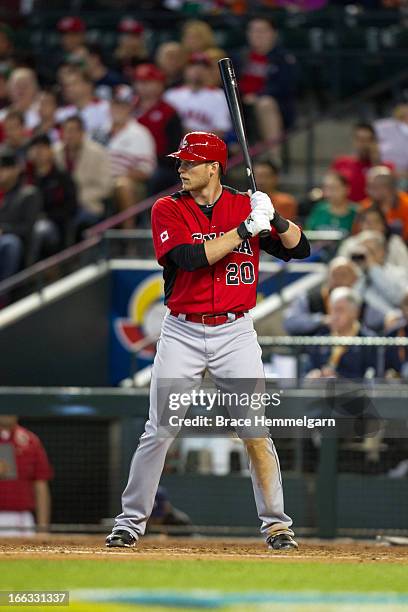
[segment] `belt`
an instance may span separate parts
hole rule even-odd
[[[208,314],[195,313],[185,314],[170,311],[170,314],[175,317],[185,321],[204,324],[205,325],[216,326],[232,322],[244,316],[245,312],[230,313]]]

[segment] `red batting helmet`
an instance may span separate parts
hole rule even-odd
[[[226,143],[216,135],[212,133],[195,131],[186,134],[180,143],[179,150],[168,155],[168,157],[174,157],[182,160],[189,161],[209,162],[216,161],[220,163],[223,173],[226,173],[228,152]]]

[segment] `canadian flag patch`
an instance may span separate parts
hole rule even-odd
[[[162,242],[162,243],[168,240],[169,238],[168,231],[166,230],[160,234],[160,238]]]

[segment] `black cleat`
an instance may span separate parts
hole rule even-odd
[[[106,546],[108,547],[129,548],[135,546],[137,541],[135,537],[129,532],[125,530],[116,530],[109,535],[106,539]]]
[[[298,545],[296,541],[292,537],[292,536],[288,534],[283,533],[272,537],[268,539],[268,548],[275,550],[294,550],[298,549]]]

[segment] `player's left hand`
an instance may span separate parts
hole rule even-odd
[[[267,214],[271,222],[273,219],[275,214],[275,210],[271,200],[267,194],[260,191],[255,191],[250,197],[250,202],[252,211],[262,211]]]

